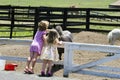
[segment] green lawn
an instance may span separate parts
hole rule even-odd
[[[74,4],[78,6],[78,7],[85,8],[108,8],[108,5],[118,0],[0,0],[0,5],[7,5],[22,6],[30,6],[28,5],[33,6],[44,6],[59,7],[67,7]]]

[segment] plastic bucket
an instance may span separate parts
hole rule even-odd
[[[4,70],[6,62],[6,60],[0,60],[0,70]]]
[[[9,64],[5,64],[5,70],[10,71],[14,71],[15,69],[16,66],[17,68],[17,64],[11,63],[7,63]]]

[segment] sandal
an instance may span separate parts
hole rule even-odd
[[[24,71],[24,73],[27,73],[25,74],[29,73],[29,69],[27,68],[25,68]]]
[[[34,71],[33,70],[29,70],[28,73],[29,74],[34,74]]]
[[[53,76],[52,73],[47,73],[47,77],[52,77]]]
[[[45,72],[43,71],[41,71],[41,76],[45,76]]]

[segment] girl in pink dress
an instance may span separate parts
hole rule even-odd
[[[40,58],[43,60],[42,68],[41,75],[42,76],[48,76],[48,77],[52,76],[51,69],[52,69],[53,61],[58,61],[59,60],[58,56],[59,57],[57,49],[57,45],[60,44],[58,45],[62,44],[62,41],[59,41],[58,37],[59,39],[57,31],[55,29],[51,29],[46,37],[44,43],[45,41],[45,43],[43,47],[42,53]],[[48,68],[48,71],[45,75],[45,69]]]
[[[49,27],[49,22],[47,21],[42,21],[38,23],[38,30],[35,35],[30,47],[30,56],[28,58],[24,72],[29,74],[33,74],[34,72],[34,68],[37,58],[37,57],[41,55],[42,48],[44,43],[44,41],[47,31],[48,25]],[[31,62],[31,67],[30,65]]]

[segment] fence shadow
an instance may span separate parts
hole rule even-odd
[[[54,75],[55,72],[60,70],[63,69],[64,66],[62,65],[58,65],[54,64],[52,68],[52,72]]]

